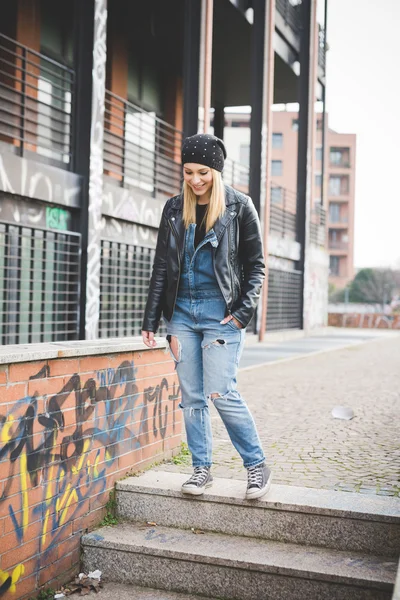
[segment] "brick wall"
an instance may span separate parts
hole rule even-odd
[[[394,329],[392,330],[400,329],[400,315],[398,314],[392,316],[376,313],[369,314],[357,313],[329,313],[328,318],[328,325],[338,327],[365,328]]]
[[[29,597],[44,583],[55,588],[62,582],[68,581],[79,568],[80,536],[85,531],[96,526],[103,518],[110,491],[116,481],[130,472],[137,471],[164,457],[170,457],[180,447],[182,422],[178,405],[180,392],[173,362],[163,348],[138,352],[122,352],[108,355],[50,359],[34,362],[22,362],[0,365],[0,525],[1,547],[0,570],[0,597],[14,600]]]

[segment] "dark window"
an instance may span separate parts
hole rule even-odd
[[[330,203],[329,208],[329,220],[332,222],[340,222],[340,204],[334,203]]]
[[[297,119],[292,119],[292,130],[294,131],[298,131],[299,127],[299,120]]]
[[[283,174],[283,162],[280,160],[272,160],[271,163],[271,175],[275,176],[279,176]]]
[[[346,167],[350,167],[350,149],[345,147],[340,148],[338,147],[330,147],[330,164],[333,166]]]
[[[271,202],[275,204],[278,204],[282,202],[283,195],[283,191],[281,187],[272,187],[271,190]]]
[[[283,134],[281,133],[273,133],[272,136],[272,147],[274,148],[281,149],[283,146]]]
[[[337,276],[339,276],[340,272],[340,261],[339,257],[335,256],[330,256],[329,261],[330,259],[330,263],[329,267],[330,271],[330,275]]]
[[[317,187],[321,187],[322,181],[322,175],[320,173],[316,173],[318,174],[315,174],[315,184]]]
[[[347,195],[349,192],[349,177],[346,175],[340,176],[342,175],[330,175],[329,180],[329,196],[336,196]]]
[[[316,150],[316,159],[317,161],[321,161],[322,159],[322,147],[317,147]]]

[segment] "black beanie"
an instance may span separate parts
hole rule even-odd
[[[222,140],[210,134],[197,134],[184,139],[182,147],[182,164],[189,163],[203,164],[220,172],[222,172],[224,167],[224,160],[227,156],[226,150]]]

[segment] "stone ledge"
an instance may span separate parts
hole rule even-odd
[[[153,350],[155,348],[148,348],[142,341],[141,335],[136,337],[115,338],[61,342],[12,345],[0,347],[0,364],[5,364],[61,358],[69,358],[113,354],[122,352],[143,351]],[[156,337],[157,345],[155,349],[166,348],[168,344],[164,338]]]

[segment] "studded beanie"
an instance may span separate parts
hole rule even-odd
[[[227,156],[225,146],[222,140],[210,134],[197,134],[184,139],[182,147],[182,164],[189,163],[203,164],[220,172],[222,172],[224,167],[224,160]]]

